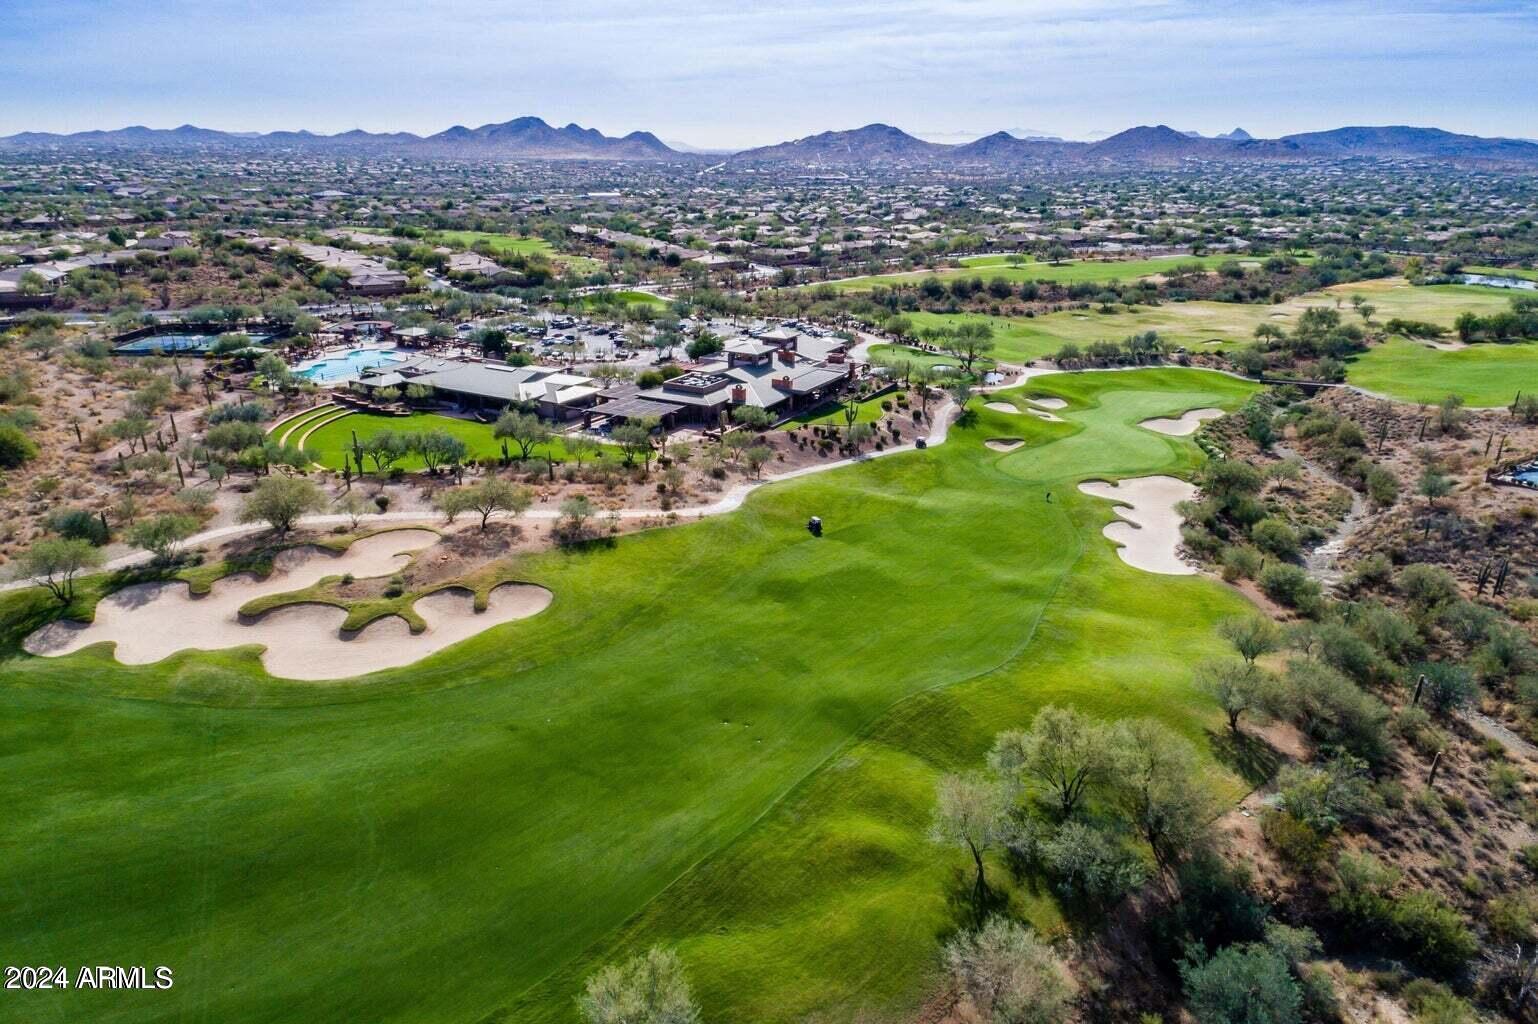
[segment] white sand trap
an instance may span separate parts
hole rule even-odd
[[[985,441],[985,446],[990,449],[1002,452],[1008,452],[1019,448],[1024,444],[1023,440],[1016,438],[994,438]]]
[[[130,585],[99,602],[93,623],[54,622],[33,633],[23,645],[30,654],[61,656],[96,643],[114,642],[116,659],[126,664],[149,664],[185,649],[212,650],[248,645],[264,645],[263,665],[274,676],[304,680],[342,678],[408,664],[496,625],[534,615],[549,605],[553,595],[542,587],[509,583],[492,591],[485,613],[474,613],[472,596],[463,589],[440,591],[417,600],[416,609],[428,628],[415,636],[398,616],[378,620],[353,635],[340,630],[347,614],[340,608],[317,604],[284,606],[255,619],[242,619],[238,609],[256,597],[306,588],[325,577],[350,573],[358,577],[386,575],[407,564],[409,552],[436,544],[439,535],[427,530],[401,530],[359,540],[340,556],[313,549],[293,549],[278,556],[273,574],[263,581],[244,574],[216,582],[207,596],[193,597],[181,582]]]
[[[1012,404],[1002,402],[989,402],[985,404],[985,408],[997,412],[1013,415],[1020,415],[1022,411]]]
[[[1153,418],[1142,421],[1139,425],[1146,429],[1170,436],[1189,436],[1199,429],[1201,422],[1221,417],[1224,413],[1222,409],[1210,408],[1201,408],[1188,411],[1175,418]]]
[[[1039,419],[1050,422],[1065,422],[1062,418],[1044,410],[1034,409],[1028,410],[1029,414]]]
[[[1174,508],[1178,503],[1194,498],[1198,488],[1185,481],[1163,475],[1124,480],[1112,485],[1103,481],[1087,481],[1078,487],[1083,493],[1117,502],[1116,513],[1122,521],[1113,522],[1104,527],[1103,534],[1118,546],[1118,555],[1127,564],[1154,573],[1177,575],[1195,575],[1196,569],[1179,559],[1181,518]]]
[[[1026,401],[1032,405],[1044,409],[1055,411],[1066,408],[1068,404],[1066,400],[1058,398],[1044,397],[1046,398],[1027,398]]]

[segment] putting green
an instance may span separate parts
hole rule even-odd
[[[19,656],[15,646],[48,607],[38,590],[0,596],[7,660],[0,662],[0,742],[8,755],[0,930],[30,963],[166,963],[177,972],[171,992],[11,992],[17,1019],[278,1021],[293,1018],[412,1021],[571,1020],[578,981],[603,959],[658,941],[678,946],[710,1020],[791,1021],[905,1011],[920,996],[937,938],[965,912],[948,899],[963,859],[924,840],[936,773],[977,763],[995,730],[1023,724],[1044,701],[1067,702],[1103,716],[1155,715],[1202,743],[1218,717],[1190,685],[1191,662],[1216,650],[1213,622],[1244,607],[1234,592],[1204,578],[1152,576],[1122,564],[1101,534],[1112,508],[1075,490],[1080,479],[1193,471],[1195,445],[1138,428],[1144,418],[1242,401],[1250,385],[1212,373],[1159,370],[1036,378],[1027,390],[1066,398],[1062,424],[978,410],[944,445],[771,486],[726,517],[622,538],[613,546],[526,556],[518,573],[556,595],[543,616],[498,627],[406,669],[339,684],[279,684],[262,674],[254,653],[182,654],[148,667],[121,666],[97,650],[52,660]],[[1010,893],[1021,913],[1050,926],[1053,907],[1026,892]],[[982,442],[1008,433],[1028,446],[1000,455]],[[811,513],[828,524],[821,540],[803,529]]]

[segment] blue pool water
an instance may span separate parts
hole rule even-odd
[[[303,369],[296,371],[297,375],[318,382],[334,382],[348,380],[358,377],[365,370],[404,361],[405,357],[392,350],[384,349],[357,349],[321,360]]]
[[[207,351],[217,339],[217,334],[180,333],[152,335],[116,346],[115,352],[129,354],[146,354],[156,352],[202,353]],[[270,335],[254,334],[249,336],[253,345],[260,345],[269,339]]]

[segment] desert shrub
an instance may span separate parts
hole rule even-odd
[[[1538,910],[1531,892],[1519,891],[1492,898],[1485,906],[1484,920],[1494,941],[1505,944],[1528,943],[1533,939],[1535,923],[1538,923]]]
[[[1199,1024],[1296,1024],[1301,1018],[1302,994],[1285,957],[1266,944],[1251,943],[1226,947],[1204,961],[1191,961],[1182,966],[1181,975],[1189,1009]]]
[[[1069,821],[1038,845],[1042,866],[1054,879],[1055,886],[1067,897],[1082,899],[1101,905],[1109,905],[1142,884],[1147,875],[1146,866],[1117,837],[1081,822]]]
[[[207,417],[207,423],[210,427],[225,423],[237,422],[244,423],[261,423],[271,416],[271,407],[265,402],[259,400],[237,404],[229,403],[219,405],[210,410]]]
[[[1416,752],[1428,757],[1447,746],[1447,736],[1432,723],[1430,713],[1420,706],[1405,706],[1397,714],[1395,720],[1395,729]]]
[[[1286,564],[1271,564],[1261,572],[1258,582],[1262,590],[1269,598],[1286,607],[1294,608],[1305,614],[1314,614],[1320,609],[1322,602],[1322,593],[1318,583],[1310,578],[1304,570],[1297,566]]]
[[[1365,682],[1372,678],[1381,661],[1373,646],[1346,626],[1335,622],[1325,622],[1310,625],[1299,631],[1295,644],[1334,668],[1359,681]]]
[[[1393,472],[1382,466],[1375,465],[1368,469],[1365,478],[1367,493],[1374,504],[1381,508],[1386,508],[1395,504],[1398,499],[1400,488],[1398,479]]]
[[[110,532],[100,516],[85,509],[63,509],[50,515],[47,519],[46,524],[48,529],[63,538],[85,540],[97,547],[107,544],[110,539]]]
[[[1380,553],[1373,553],[1356,562],[1348,579],[1349,584],[1353,590],[1368,589],[1385,586],[1392,580],[1393,566],[1388,557]]]
[[[1281,519],[1267,518],[1255,523],[1250,532],[1251,541],[1260,549],[1279,558],[1290,559],[1296,557],[1299,543],[1297,533]]]
[[[1384,943],[1418,969],[1439,976],[1457,975],[1477,949],[1477,942],[1457,911],[1430,890],[1414,890],[1398,896],[1392,892],[1400,879],[1399,872],[1371,855],[1343,852],[1337,860],[1335,889],[1330,896],[1330,907],[1350,929]]]
[[[1419,686],[1421,690],[1421,701],[1433,714],[1447,715],[1474,702],[1478,696],[1479,690],[1471,672],[1465,667],[1450,662],[1422,662],[1413,666],[1407,681],[1412,689]],[[1423,676],[1425,683],[1419,683]]]
[[[1466,600],[1458,600],[1447,606],[1441,613],[1437,621],[1457,639],[1468,646],[1476,645],[1484,640],[1493,625],[1499,622],[1499,615],[1493,610]]]
[[[1485,642],[1475,654],[1474,659],[1482,677],[1488,680],[1504,680],[1531,672],[1538,667],[1538,652],[1526,635],[1519,630],[1506,625],[1493,625],[1487,630]]]
[[[19,468],[34,459],[38,453],[37,445],[17,426],[3,423],[0,427],[0,468],[11,469]]]
[[[1241,578],[1253,579],[1260,571],[1263,560],[1258,552],[1253,548],[1240,545],[1229,545],[1222,550],[1222,576],[1228,583]]]
[[[1281,861],[1295,869],[1310,870],[1318,866],[1323,860],[1328,848],[1325,838],[1307,824],[1285,810],[1271,809],[1264,813],[1261,822],[1262,835]]]
[[[1280,687],[1293,718],[1302,730],[1319,745],[1337,747],[1370,763],[1380,763],[1388,754],[1386,729],[1390,711],[1380,700],[1364,692],[1334,669],[1319,662],[1295,659],[1288,666]]]
[[[1431,565],[1416,563],[1402,568],[1395,579],[1396,588],[1416,610],[1424,614],[1434,613],[1457,598],[1458,594],[1456,579],[1447,570]]]
[[[1449,991],[1445,986],[1424,978],[1416,978],[1404,986],[1402,993],[1406,1006],[1415,1014],[1416,1024],[1474,1024],[1477,1018],[1469,1004]]]
[[[1062,1019],[1076,988],[1069,974],[1052,949],[1025,927],[996,915],[976,931],[960,934],[945,945],[943,962],[954,986],[963,995],[982,1020],[994,1024],[1054,1024]]]
[[[1514,766],[1503,762],[1491,766],[1487,774],[1487,788],[1493,797],[1504,803],[1510,803],[1522,795],[1523,773]]]
[[[1277,777],[1278,792],[1284,811],[1321,835],[1326,837],[1346,825],[1357,826],[1367,824],[1383,814],[1383,801],[1372,785],[1366,763],[1348,756],[1331,758],[1321,765],[1291,764],[1284,766]]]
[[[1387,659],[1404,665],[1424,652],[1424,642],[1415,624],[1392,608],[1373,602],[1360,606],[1352,618],[1352,627]]]

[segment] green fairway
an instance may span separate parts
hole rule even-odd
[[[1253,264],[1257,261],[1227,254],[1218,256],[1184,256],[1135,260],[1071,260],[1058,263],[1030,261],[1017,265],[1010,263],[1008,256],[994,255],[962,258],[962,266],[848,279],[829,283],[842,291],[868,291],[874,287],[916,283],[932,276],[946,280],[957,277],[979,276],[986,281],[999,276],[1012,283],[1035,281],[1067,284],[1083,282],[1129,281],[1169,272],[1173,267],[1197,264],[1210,270],[1235,259]]]
[[[1485,315],[1509,309],[1510,292],[1472,286],[1412,286],[1399,278],[1345,284],[1270,306],[1205,302],[1170,303],[1105,314],[1094,308],[1053,313],[1029,318],[984,317],[979,314],[906,313],[917,335],[927,328],[952,327],[967,320],[986,319],[993,327],[996,346],[992,354],[1001,362],[1020,363],[1051,356],[1069,342],[1082,346],[1099,341],[1118,341],[1134,333],[1151,330],[1192,352],[1220,352],[1251,343],[1256,326],[1269,322],[1287,329],[1308,307],[1337,307],[1348,320],[1356,317],[1349,298],[1360,294],[1375,308],[1374,319],[1379,325],[1395,317],[1436,323],[1450,329],[1461,311]],[[1463,352],[1441,351],[1393,339],[1349,364],[1348,381],[1400,400],[1423,401],[1458,389],[1475,406],[1508,403],[1517,388],[1538,387],[1538,350],[1530,346],[1482,346]],[[955,362],[941,355],[939,362]]]
[[[1286,329],[1309,306],[1339,307],[1345,317],[1355,318],[1349,297],[1359,294],[1375,307],[1375,320],[1380,323],[1396,317],[1437,323],[1450,328],[1458,314],[1466,310],[1485,315],[1509,308],[1509,293],[1470,286],[1414,287],[1397,278],[1354,283],[1304,295],[1274,306],[1193,301],[1102,313],[1096,307],[1051,313],[1030,318],[986,318],[994,325],[998,359],[1020,362],[1050,354],[1070,342],[1083,345],[1097,341],[1118,341],[1133,334],[1153,329],[1175,343],[1196,351],[1212,351],[1252,342],[1255,327],[1268,322]],[[917,332],[926,327],[952,326],[978,314],[907,313]]]
[[[1363,388],[1405,401],[1433,403],[1454,392],[1462,396],[1471,407],[1498,407],[1511,405],[1518,391],[1529,392],[1538,390],[1538,342],[1472,345],[1457,351],[1436,350],[1420,342],[1399,338],[1393,338],[1350,361],[1347,380]]]
[[[354,434],[361,443],[378,431],[415,432],[433,430],[444,431],[462,440],[467,446],[469,460],[501,458],[501,441],[494,437],[492,424],[431,413],[415,413],[404,418],[365,413],[353,413],[331,421],[315,430],[304,444],[315,462],[339,472],[350,459]],[[531,458],[544,459],[549,451],[559,461],[569,457],[559,437],[534,448]],[[408,471],[424,469],[425,465],[419,456],[412,454],[393,464]],[[510,452],[516,457],[519,449],[509,441]],[[372,463],[365,455],[365,465],[372,469]]]
[[[544,614],[494,629],[413,666],[346,683],[300,685],[269,680],[252,652],[180,655],[152,666],[123,667],[98,651],[49,660],[15,654],[15,642],[45,604],[39,591],[0,596],[7,641],[0,676],[8,806],[0,928],[28,963],[167,963],[178,973],[172,992],[12,992],[0,1016],[16,1020],[235,1021],[327,1020],[571,1022],[580,979],[609,957],[659,941],[679,947],[709,1020],[761,1022],[881,1018],[913,1009],[940,936],[966,912],[949,899],[963,858],[924,839],[937,773],[978,763],[995,730],[1023,725],[1044,701],[1068,702],[1100,716],[1155,715],[1201,743],[1220,717],[1191,687],[1191,664],[1218,649],[1213,622],[1245,607],[1236,593],[1206,578],[1152,576],[1124,565],[1100,533],[1112,507],[1076,492],[1080,479],[1195,470],[1196,446],[1136,427],[1145,417],[1243,401],[1250,384],[1190,370],[1038,377],[1026,390],[1067,399],[1064,424],[976,409],[944,445],[770,486],[731,515],[621,538],[613,546],[525,555],[517,572],[556,595]],[[1017,909],[1045,926],[1056,917],[1041,897],[1015,891]],[[1011,434],[1030,444],[1006,455],[985,448],[982,440]],[[820,540],[803,529],[813,513],[827,524]]]
[[[432,239],[436,242],[469,250],[478,243],[483,242],[488,245],[493,256],[518,256],[541,255],[585,274],[602,266],[599,261],[586,257],[568,255],[559,252],[544,238],[514,235],[502,233],[462,230],[441,230],[433,233]]]

